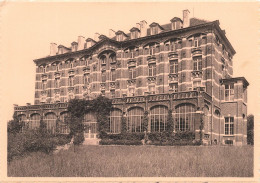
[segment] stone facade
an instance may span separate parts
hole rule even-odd
[[[34,60],[36,67],[35,98],[34,105],[20,106],[15,106],[15,110],[19,115],[21,120],[26,122],[32,127],[37,127],[40,118],[46,119],[50,129],[55,129],[55,123],[56,119],[64,120],[67,103],[71,98],[92,99],[101,94],[112,99],[114,109],[111,113],[110,122],[110,133],[120,133],[121,115],[127,116],[127,127],[129,132],[138,132],[143,131],[142,122],[144,111],[148,111],[149,123],[148,132],[161,131],[166,129],[168,110],[172,110],[175,127],[175,131],[194,131],[198,139],[201,117],[204,122],[203,137],[206,144],[227,144],[242,145],[246,144],[247,124],[246,118],[247,114],[247,89],[248,83],[244,77],[233,78],[233,62],[232,58],[235,52],[232,46],[219,26],[219,21],[211,22],[194,18],[189,18],[189,10],[183,10],[183,19],[174,17],[169,24],[161,25],[154,22],[148,26],[147,21],[141,21],[126,34],[122,31],[110,31],[108,36],[96,34],[94,39],[89,38],[84,41],[84,37],[79,36],[78,42],[73,42],[69,48],[51,42],[50,56]],[[86,117],[86,122],[91,121],[93,131],[95,131],[95,120],[90,120]]]

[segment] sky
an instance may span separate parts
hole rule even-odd
[[[35,74],[36,68],[33,60],[39,58],[49,55],[50,49],[50,43],[54,42],[69,47],[72,42],[77,40],[78,36],[94,38],[94,33],[98,33],[108,35],[108,29],[119,30],[127,32],[139,22],[145,19],[149,24],[155,22],[162,24],[169,23],[172,18],[176,16],[182,18],[182,10],[187,9],[191,10],[190,17],[194,17],[211,21],[220,20],[220,27],[226,31],[226,35],[233,46],[237,53],[233,58],[234,68],[234,77],[244,76],[250,83],[248,95],[248,113],[257,114],[259,95],[259,88],[258,84],[259,76],[258,44],[259,34],[257,4],[252,2],[214,2],[210,3],[200,2],[191,2],[187,3],[175,2],[154,2],[132,3],[127,2],[121,3],[99,3],[95,2],[89,3],[82,3],[62,2],[58,3],[42,2],[2,2],[0,14],[0,30],[1,34],[0,45],[0,83],[1,119],[5,122],[12,119],[13,109],[13,104],[24,105],[34,102],[34,94]]]

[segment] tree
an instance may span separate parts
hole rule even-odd
[[[8,124],[8,133],[12,133],[14,134],[19,133],[22,127],[22,124],[19,123],[19,121],[16,111],[13,115],[13,120],[9,121]]]
[[[254,145],[254,115],[251,114],[247,116],[247,143],[251,145]]]

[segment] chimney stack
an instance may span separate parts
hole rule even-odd
[[[81,36],[78,36],[78,45],[77,50],[83,50],[85,45],[85,37]]]
[[[97,43],[99,40],[100,33],[99,35],[99,33],[95,33],[94,35],[94,39]]]
[[[53,56],[57,54],[57,48],[58,48],[56,43],[50,43],[50,56]]]
[[[183,11],[183,28],[189,27],[190,25],[190,20],[189,15],[190,13],[188,9],[184,10]]]
[[[115,31],[113,29],[109,29],[109,33],[108,37],[111,38],[113,38],[115,35]]]
[[[140,37],[144,37],[147,36],[147,22],[144,20],[140,22],[140,31],[141,33],[140,32]]]

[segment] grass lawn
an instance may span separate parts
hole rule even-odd
[[[13,177],[100,177],[253,177],[253,146],[238,147],[232,146],[216,146],[210,147],[188,146],[101,146],[79,146],[74,153],[73,148],[67,150],[63,150],[56,154],[31,153],[30,156],[17,158],[12,161],[8,164],[8,176]]]

